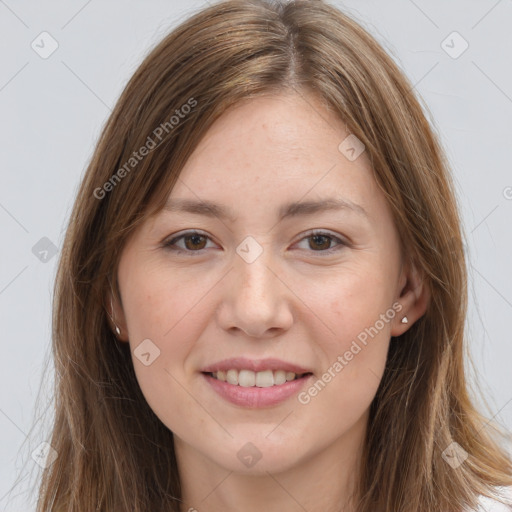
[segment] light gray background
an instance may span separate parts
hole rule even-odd
[[[36,417],[35,404],[50,346],[51,298],[57,255],[42,263],[32,252],[32,247],[45,236],[59,249],[75,194],[102,127],[125,84],[146,53],[173,27],[207,2],[203,1],[33,1],[0,0],[0,110],[1,114],[0,137],[0,225],[2,241],[0,280],[1,347],[0,370],[0,511],[34,510],[34,497],[27,492],[40,470],[29,455],[46,438],[43,432],[28,433]],[[512,208],[512,178],[510,154],[512,106],[512,35],[512,0],[451,0],[334,1],[330,1],[355,17],[387,48],[423,97],[453,169],[467,233],[470,268],[468,333],[470,348],[492,416],[512,432],[512,343],[508,321],[512,317],[511,232]],[[43,30],[49,32],[60,46],[51,56],[44,60],[30,46]],[[455,30],[470,44],[467,50],[456,59],[447,54],[440,44]],[[461,43],[447,39],[456,52]],[[6,497],[18,476],[20,484]]]

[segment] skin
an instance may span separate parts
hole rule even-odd
[[[128,342],[132,351],[148,337],[161,353],[148,367],[133,355],[133,362],[140,387],[152,410],[173,433],[183,490],[182,510],[215,511],[354,511],[349,498],[359,464],[368,420],[368,412],[384,371],[390,336],[399,336],[424,314],[430,297],[419,272],[402,259],[398,234],[383,194],[377,186],[365,151],[352,162],[337,148],[348,134],[344,124],[314,96],[286,93],[247,100],[218,118],[187,163],[170,197],[210,200],[231,208],[235,215],[234,221],[188,213],[163,211],[148,219],[130,239],[121,254],[118,277],[122,303],[114,302],[113,316],[121,331],[120,340]],[[229,357],[243,356],[254,359],[277,358],[301,365],[314,373],[314,382],[346,352],[359,334],[395,305],[402,308],[307,405],[299,403],[296,395],[277,405],[253,410],[229,403],[214,392],[200,371],[204,366]],[[340,196],[365,208],[367,217],[346,209],[278,220],[277,210],[282,203]],[[250,264],[236,253],[237,246],[250,234],[264,251]],[[247,468],[236,455],[248,441],[257,447],[262,459]],[[175,247],[189,253],[178,254],[161,244],[189,230],[200,230],[207,238],[177,240]],[[312,228],[327,232],[327,238],[311,238]],[[400,323],[405,314],[410,322]]]

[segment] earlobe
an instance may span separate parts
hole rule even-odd
[[[395,337],[399,336],[405,332],[418,320],[426,313],[430,299],[430,290],[423,273],[418,271],[415,265],[411,262],[401,280],[406,283],[401,286],[400,295],[397,300],[402,306],[400,314],[396,316],[391,329],[391,335]]]

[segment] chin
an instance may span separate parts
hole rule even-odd
[[[267,475],[267,473],[279,473],[290,469],[299,464],[302,458],[300,451],[303,447],[283,444],[282,440],[277,439],[272,441],[264,437],[260,432],[259,436],[236,436],[221,452],[209,453],[204,453],[218,465],[223,467],[227,470],[237,473],[252,475]]]

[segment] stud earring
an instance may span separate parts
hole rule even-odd
[[[408,323],[408,319],[407,316],[404,316],[401,321],[401,323],[406,324]]]

